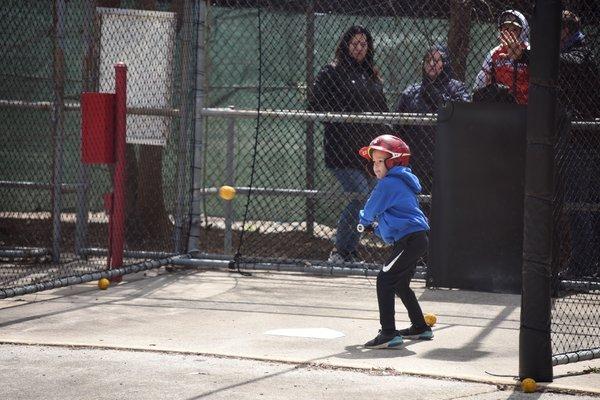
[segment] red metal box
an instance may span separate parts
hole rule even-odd
[[[82,159],[84,164],[110,164],[115,162],[114,147],[114,134],[115,118],[114,114],[115,100],[115,94],[111,93],[106,93],[84,92],[81,96],[82,128]]]

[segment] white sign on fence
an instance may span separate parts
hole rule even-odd
[[[99,30],[99,88],[101,92],[114,92],[115,73],[114,66],[117,62],[125,62],[128,68],[127,107],[133,107],[162,109],[171,108],[173,67],[173,55],[176,19],[174,13],[166,12],[104,8],[98,7],[96,11]],[[171,128],[171,117],[148,115],[127,115],[127,143],[159,145],[164,146]]]

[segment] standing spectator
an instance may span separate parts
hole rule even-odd
[[[498,24],[500,44],[489,52],[484,61],[481,69],[476,78],[474,90],[477,91],[489,85],[499,84],[507,87],[519,104],[527,104],[529,79],[528,55],[529,43],[529,25],[523,14],[515,10],[506,10],[499,16]]]
[[[571,11],[564,10],[562,14],[562,25],[560,39],[559,74],[558,81],[558,99],[566,118],[561,120],[559,146],[559,170],[563,171],[562,182],[563,199],[567,208],[571,242],[570,256],[566,270],[561,272],[561,277],[573,279],[598,277],[600,258],[600,213],[597,209],[600,204],[600,179],[596,170],[600,164],[600,137],[598,129],[580,129],[571,127],[571,122],[578,120],[588,120],[600,117],[600,101],[597,96],[600,74],[584,35],[581,30],[579,17]]]
[[[336,50],[334,60],[323,67],[317,76],[309,101],[311,109],[315,111],[327,111],[351,113],[370,112],[387,112],[388,108],[383,92],[382,78],[374,64],[374,53],[373,40],[369,31],[361,26],[353,26],[342,35]],[[331,122],[324,124],[324,155],[326,167],[337,177],[345,192],[368,194],[369,189],[374,183],[374,178],[370,177],[367,164],[357,153],[362,144],[368,142],[381,133],[382,126],[368,124]],[[353,196],[339,217],[334,249],[330,253],[329,262],[359,262],[356,250],[360,237],[355,228],[358,222],[358,215],[362,200]]]
[[[469,95],[463,82],[453,79],[453,76],[450,59],[445,47],[437,45],[431,48],[424,55],[421,67],[422,82],[412,84],[403,91],[396,104],[395,111],[401,113],[436,113],[441,105],[448,101],[469,101]],[[413,151],[413,156],[411,162],[411,169],[420,177],[424,193],[431,194],[433,171],[434,137],[435,127],[413,126],[401,126],[397,128],[399,136],[403,138]]]

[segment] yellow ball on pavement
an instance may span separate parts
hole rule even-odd
[[[99,289],[104,290],[105,290],[109,287],[110,283],[110,281],[106,278],[102,278],[98,281],[98,285]]]
[[[219,195],[222,199],[227,200],[231,200],[235,197],[236,193],[236,191],[234,187],[229,186],[225,185],[226,186],[221,186],[219,189]]]
[[[435,314],[431,313],[428,313],[424,314],[424,317],[426,324],[430,327],[434,326],[437,321],[437,318]]]
[[[523,392],[528,393],[532,393],[536,391],[537,389],[537,384],[535,380],[531,378],[526,378],[521,381],[521,387]]]

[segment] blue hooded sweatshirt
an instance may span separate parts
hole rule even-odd
[[[428,220],[419,207],[416,195],[422,190],[418,179],[411,171],[410,167],[396,166],[387,171],[386,176],[379,180],[366,203],[364,209],[360,211],[360,223],[366,226],[371,225],[376,221],[378,225],[374,233],[390,245],[411,233],[429,230]]]

